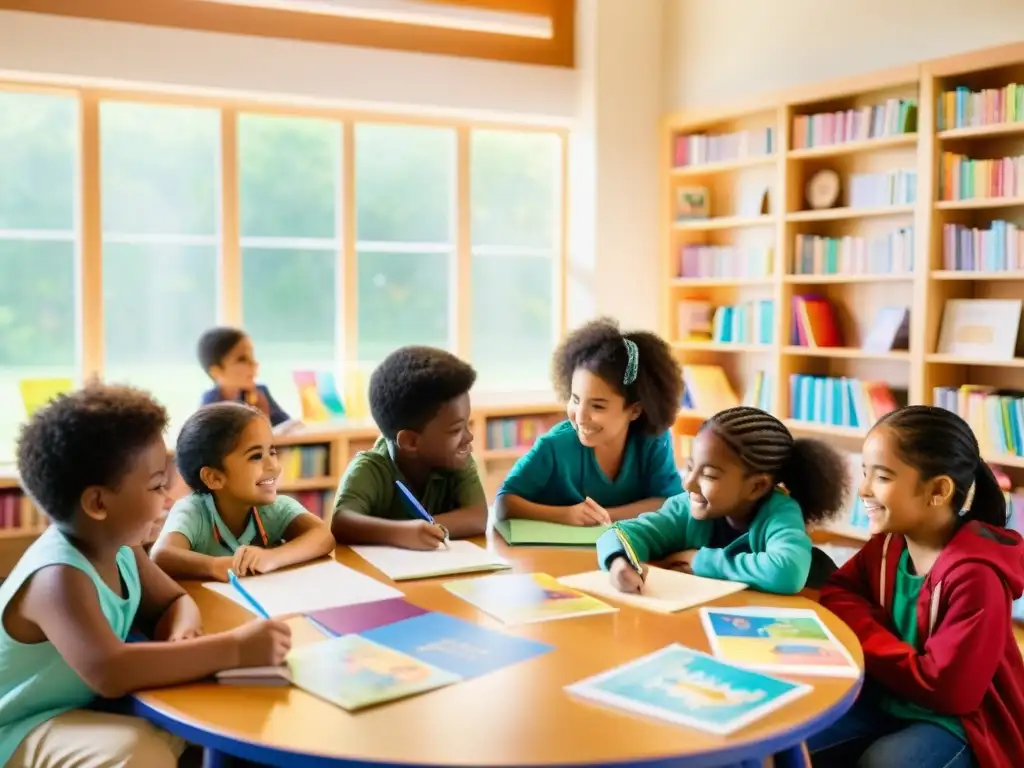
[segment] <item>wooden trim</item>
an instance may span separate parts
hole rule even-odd
[[[921,65],[925,71],[923,77],[929,76],[939,78],[967,74],[981,70],[1005,66],[1020,65],[1024,60],[1024,43],[1013,43],[1006,45],[963,53],[958,55],[926,61]]]
[[[80,18],[230,34],[394,50],[509,62],[571,68],[575,65],[575,0],[546,0],[552,29],[551,38],[521,36],[495,32],[455,29],[431,25],[366,19],[268,7],[257,7],[190,0],[9,0],[0,0],[0,9],[4,9]],[[489,7],[494,10],[532,9],[542,4],[532,0],[453,0],[449,4]]]
[[[102,212],[99,99],[93,94],[84,91],[79,98],[79,157],[79,199],[77,207],[80,217],[78,224],[80,239],[79,283],[80,287],[79,307],[81,363],[83,378],[102,377],[104,360],[104,335],[102,249]]]
[[[568,266],[571,254],[570,222],[572,214],[570,181],[571,165],[569,138],[566,132],[560,132],[559,143],[561,153],[560,164],[560,201],[559,262],[556,269],[554,296],[558,303],[554,316],[556,323],[556,336],[559,341],[566,331],[567,325],[568,281]]]
[[[471,327],[473,312],[472,273],[472,213],[471,196],[472,162],[472,135],[469,128],[461,127],[456,131],[455,240],[454,279],[450,282],[454,289],[454,301],[449,302],[449,315],[454,331],[454,354],[465,359],[471,358],[472,332]]]
[[[340,282],[341,310],[339,314],[344,363],[346,372],[353,372],[358,364],[358,277],[357,220],[355,154],[356,149],[355,124],[347,121],[342,127],[341,226],[341,246],[338,278]]]
[[[220,299],[218,313],[222,323],[239,327],[243,326],[242,289],[242,259],[240,237],[239,163],[238,154],[238,112],[229,108],[221,110],[221,239],[219,276],[220,280]]]

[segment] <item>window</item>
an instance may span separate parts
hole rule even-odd
[[[18,383],[25,378],[79,378],[77,346],[77,242],[76,227],[78,119],[78,105],[75,97],[0,91],[0,297],[0,436],[0,461],[13,461],[17,431],[24,417]]]
[[[100,146],[102,190],[104,377],[108,381],[128,383],[150,390],[170,410],[176,427],[196,408],[201,392],[211,384],[196,360],[195,347],[201,332],[217,322],[220,233],[220,116],[217,110],[104,101],[100,108]]]

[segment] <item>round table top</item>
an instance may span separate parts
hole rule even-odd
[[[288,765],[545,766],[552,765],[711,766],[761,756],[796,745],[849,709],[860,687],[860,679],[822,677],[793,679],[812,684],[813,691],[729,736],[720,736],[590,703],[568,695],[563,687],[676,642],[706,652],[711,651],[696,609],[665,615],[620,604],[615,613],[507,627],[441,587],[445,581],[474,575],[395,584],[346,547],[336,549],[337,561],[399,588],[412,603],[505,632],[551,644],[556,650],[494,672],[403,700],[351,713],[295,688],[241,687],[202,682],[137,695],[138,712],[198,744],[259,761]],[[593,549],[507,547],[500,539],[486,542],[510,559],[515,573],[543,572],[556,577],[596,569]],[[809,598],[766,595],[747,590],[713,602],[719,606],[767,606],[814,609],[863,669],[861,648],[850,628]],[[197,583],[186,585],[201,608],[206,633],[226,630],[252,618],[252,614]],[[324,637],[303,618],[292,619],[295,645]]]

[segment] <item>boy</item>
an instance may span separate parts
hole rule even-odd
[[[92,384],[41,407],[22,430],[16,452],[22,485],[51,521],[0,587],[0,765],[16,767],[51,765],[114,765],[132,768],[173,768],[184,743],[141,719],[86,709],[97,697],[118,698],[134,691],[200,680],[226,668],[281,664],[291,644],[289,625],[274,621],[251,622],[229,632],[203,637],[196,603],[154,564],[138,544],[162,513],[168,478],[168,453],[162,435],[168,420],[166,410],[143,392],[129,387]],[[133,628],[158,642],[125,642]]]
[[[368,385],[371,414],[382,434],[371,450],[361,452],[353,458],[340,482],[331,528],[339,544],[382,544],[411,549],[429,550],[439,547],[447,534],[452,538],[468,538],[485,532],[487,520],[487,502],[477,468],[471,455],[470,408],[469,391],[477,378],[473,367],[445,351],[430,347],[406,346],[388,355],[372,374]],[[433,524],[417,517],[394,483],[398,479],[406,485],[437,523]]]

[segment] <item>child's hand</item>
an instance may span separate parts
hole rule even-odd
[[[229,582],[229,571],[233,566],[233,557],[230,556],[214,557],[210,575],[213,580],[225,583]]]
[[[413,520],[400,523],[400,528],[395,535],[395,545],[407,549],[428,551],[437,549],[443,544],[445,537],[445,531],[441,526],[429,523],[424,520]]]
[[[269,572],[276,569],[276,557],[273,550],[259,547],[241,546],[236,551],[232,560],[232,568],[237,576],[261,574]]]
[[[693,574],[692,565],[693,560],[698,553],[698,549],[690,549],[674,553],[668,556],[657,563],[658,567],[690,574]]]
[[[282,664],[292,644],[291,629],[286,623],[274,620],[262,620],[245,623],[231,632],[238,646],[238,667],[276,666]]]
[[[622,593],[641,593],[647,572],[647,565],[640,564],[644,573],[643,577],[631,566],[626,557],[622,556],[614,559],[610,567],[610,580],[613,586]]]
[[[593,526],[610,524],[611,520],[610,516],[606,510],[588,497],[584,502],[566,508],[565,524],[577,526]]]

